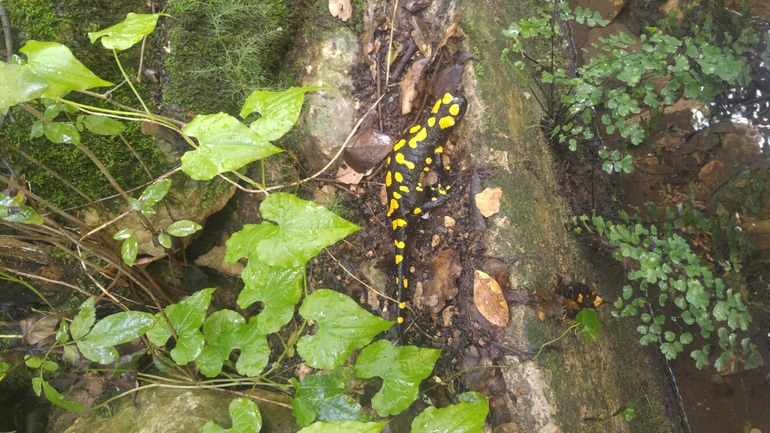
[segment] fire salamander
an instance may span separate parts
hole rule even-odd
[[[387,216],[390,220],[395,247],[397,315],[398,324],[404,323],[401,310],[405,308],[404,293],[410,284],[406,276],[408,267],[405,255],[409,229],[420,215],[445,203],[449,197],[449,185],[444,186],[440,180],[435,186],[425,185],[425,175],[433,167],[441,167],[444,179],[449,171],[449,167],[442,164],[443,145],[465,113],[467,105],[465,98],[447,93],[436,102],[431,111],[420,123],[414,126],[396,142],[390,155],[387,160],[388,170],[386,174],[385,181],[389,205]],[[425,201],[426,189],[431,189],[431,200]]]

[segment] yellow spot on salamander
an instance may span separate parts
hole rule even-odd
[[[427,130],[424,128],[422,128],[419,133],[416,134],[413,138],[409,140],[409,147],[414,148],[427,137]]]
[[[399,284],[399,278],[397,275],[395,278],[395,283],[397,287]]]
[[[400,193],[394,190],[392,195],[394,199],[401,199],[401,197],[402,197]]]
[[[388,217],[390,217],[397,208],[398,210],[399,205],[398,201],[394,199],[391,199],[390,204],[389,210],[387,214]]]
[[[430,165],[433,161],[432,158],[428,157],[425,160],[426,164]]]
[[[441,129],[445,129],[451,127],[455,125],[455,121],[453,117],[451,116],[444,116],[446,117],[442,117],[439,121],[439,126]]]
[[[409,129],[410,134],[411,133],[414,133],[418,131],[421,127],[420,125],[416,125]]]
[[[403,147],[406,143],[407,142],[403,139],[402,139],[398,141],[397,141],[393,149],[395,151],[397,151]]]
[[[399,304],[399,308],[401,309],[405,309],[406,305],[406,302],[402,302]]]
[[[434,114],[437,114],[442,104],[441,100],[437,100],[432,110],[433,115]]]
[[[460,106],[457,104],[452,104],[449,108],[449,110],[448,110],[451,115],[456,116],[458,115],[460,110]]]
[[[429,166],[425,166],[423,169],[424,172],[426,172],[430,171],[430,167]]]
[[[405,193],[409,193],[410,191],[408,187],[404,185],[401,185],[399,188],[399,190]]]
[[[398,172],[395,172],[394,177],[395,175],[395,180],[400,183],[403,182],[403,177],[402,173]]]
[[[417,215],[421,214],[422,213],[422,209],[418,207],[416,207],[413,211],[414,214]]]
[[[386,175],[385,182],[386,186],[391,186],[392,182],[392,172],[388,171]]]
[[[435,154],[439,154],[443,153],[443,146],[437,146],[434,152]]]
[[[401,324],[404,322],[404,318],[402,317],[398,317],[398,323]]]
[[[436,122],[435,117],[429,117],[427,121],[428,126],[432,128],[433,127],[434,127]]]
[[[399,254],[398,254],[396,255],[395,256],[395,263],[398,264],[403,260],[403,256]],[[404,281],[406,281],[405,279]]]
[[[404,249],[405,247],[405,243],[402,241],[394,240],[394,244],[396,247],[397,248]]]
[[[404,165],[411,170],[415,168],[415,166],[413,162],[407,161],[402,153],[396,153],[395,157],[395,161],[400,164]]]
[[[395,230],[399,227],[405,227],[407,224],[406,220],[402,219],[396,219],[392,221],[393,230]]]
[[[423,191],[423,188],[421,183],[418,183],[415,188],[416,191],[421,192]]]
[[[389,155],[386,161],[386,165],[390,165],[391,163],[391,158]]]
[[[444,97],[443,95],[443,101],[442,99],[443,104],[448,104],[451,102],[453,98],[451,94],[449,93],[445,93]]]
[[[408,288],[408,281],[404,276],[403,280],[403,284],[404,288]]]

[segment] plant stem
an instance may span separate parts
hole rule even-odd
[[[124,78],[138,99],[145,111],[148,115],[152,116],[152,114],[141,97],[124,70],[117,54],[117,50],[113,49],[113,54],[116,62]]]

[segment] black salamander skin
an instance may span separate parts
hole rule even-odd
[[[388,210],[387,215],[391,224],[391,231],[396,249],[395,257],[396,269],[396,296],[398,303],[398,326],[404,321],[400,311],[405,308],[404,293],[409,285],[406,275],[408,268],[405,252],[410,230],[420,215],[446,202],[449,197],[449,185],[443,185],[441,180],[434,186],[424,185],[424,177],[432,167],[443,174],[443,181],[446,181],[449,168],[442,165],[443,147],[451,133],[465,114],[467,103],[465,98],[447,93],[436,102],[428,114],[397,141],[387,161],[388,169],[385,180],[388,200]],[[425,201],[427,188],[431,190],[431,200]]]

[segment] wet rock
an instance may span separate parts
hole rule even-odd
[[[577,6],[581,6],[600,13],[602,17],[608,20],[614,19],[625,5],[628,0],[577,0]]]
[[[236,262],[233,266],[224,261],[224,257],[226,252],[226,246],[218,246],[213,248],[203,255],[200,256],[194,261],[197,266],[210,268],[222,273],[233,276],[239,276],[245,267],[241,262]]]
[[[306,74],[302,79],[302,85],[316,85],[329,87],[306,95],[306,106],[310,108],[300,117],[300,126],[306,129],[309,136],[309,143],[301,148],[304,159],[313,171],[323,168],[337,152],[346,139],[355,124],[356,110],[351,94],[353,87],[350,71],[359,49],[355,35],[349,29],[339,29],[336,33],[329,35],[318,35],[317,42],[309,41],[300,63],[305,69]]]

